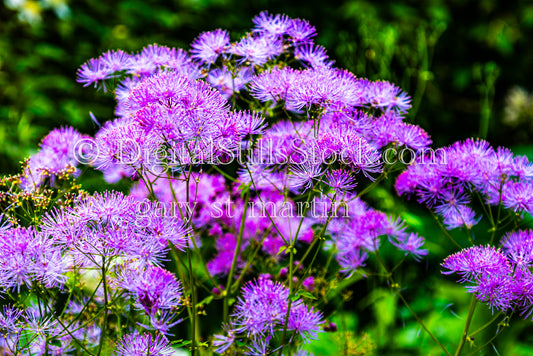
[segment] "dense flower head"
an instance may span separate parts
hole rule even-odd
[[[263,65],[269,60],[279,55],[283,52],[283,44],[281,41],[274,38],[263,36],[256,37],[252,36],[244,37],[238,42],[232,45],[229,52],[238,57],[237,63],[242,64]]]
[[[102,258],[110,259],[120,257],[129,260],[135,260],[147,263],[161,263],[170,243],[179,249],[185,249],[190,230],[184,227],[183,220],[170,212],[157,212],[157,206],[147,201],[140,202],[135,199],[116,192],[107,192],[82,199],[73,207],[54,211],[46,215],[43,219],[42,233],[46,236],[50,236],[55,243],[62,247],[68,254],[73,256],[77,264],[90,267],[94,264],[103,263]]]
[[[415,233],[411,233],[407,234],[405,233],[394,236],[390,239],[391,243],[399,249],[405,252],[406,255],[411,254],[417,261],[423,256],[428,255],[428,250],[421,248],[425,242],[424,238],[420,237]]]
[[[469,195],[480,194],[488,205],[502,205],[508,209],[520,213],[533,211],[533,203],[531,199],[533,182],[530,177],[530,163],[525,157],[513,155],[511,151],[501,147],[494,149],[486,141],[469,139],[463,142],[457,142],[450,146],[420,155],[397,179],[396,188],[400,195],[416,196],[419,202],[424,204],[430,208],[435,208],[436,213],[443,217],[445,226],[450,229],[462,226],[470,228],[480,220],[469,205]]]
[[[442,272],[446,274],[457,273],[462,276],[465,281],[472,281],[479,275],[487,272],[510,273],[510,266],[507,257],[500,251],[491,246],[476,246],[461,251],[446,258],[442,265],[442,266],[449,271]]]
[[[138,172],[149,172],[153,174],[161,173],[164,169],[162,165],[160,154],[163,143],[162,139],[153,133],[146,133],[144,129],[131,118],[119,118],[112,121],[108,121],[96,134],[92,148],[90,164],[104,173],[104,176],[108,182],[114,183],[123,178],[133,176]]]
[[[312,38],[316,36],[316,31],[315,27],[310,24],[307,20],[299,19],[292,19],[289,28],[287,29],[287,33],[290,39],[290,41],[299,45],[310,43],[312,42]]]
[[[227,98],[231,97],[246,89],[246,84],[249,83],[252,78],[252,74],[249,68],[245,67],[240,69],[234,73],[225,67],[220,68],[213,68],[208,74],[206,80],[215,88],[220,91],[223,96]]]
[[[144,334],[135,333],[131,334],[128,334],[123,337],[117,345],[114,355],[121,356],[169,356],[174,354],[174,351],[167,339],[160,335],[153,336],[150,334]]]
[[[22,181],[22,187],[27,190],[31,191],[41,186],[49,177],[49,184],[53,186],[55,177],[70,169],[74,169],[79,164],[81,159],[87,152],[87,148],[83,144],[89,137],[80,133],[71,127],[60,127],[62,128],[52,130],[48,135],[44,137],[40,145],[40,150],[29,158],[29,162],[25,169]],[[80,172],[74,171],[69,173],[76,175]]]
[[[101,87],[105,92],[107,89],[107,80],[114,79],[121,77],[121,74],[126,73],[142,77],[147,77],[155,73],[162,68],[169,68],[197,79],[199,75],[199,69],[191,60],[188,54],[184,50],[153,44],[143,48],[138,54],[128,54],[121,50],[111,51],[106,52],[99,57],[91,59],[78,70],[78,82],[83,83],[85,87],[92,84],[96,87]]]
[[[67,279],[66,274],[69,269],[68,259],[64,258],[61,249],[45,236],[32,228],[16,227],[4,230],[0,230],[0,265],[2,272],[0,276],[0,285],[5,288],[17,289],[18,291],[23,286],[31,287],[33,283],[39,283],[48,288],[63,286]]]
[[[265,11],[263,11],[257,16],[252,20],[255,25],[254,32],[261,33],[265,33],[272,36],[277,37],[282,36],[287,33],[288,30],[291,26],[291,20],[288,16],[281,14],[272,15]]]
[[[533,230],[520,230],[510,233],[509,233],[502,238],[502,247],[513,263],[522,268],[528,268],[533,262]]]
[[[218,30],[203,33],[195,39],[191,45],[192,49],[191,50],[192,57],[200,61],[200,62],[209,64],[215,62],[220,55],[226,51],[230,43],[229,35],[226,30],[216,29]]]
[[[387,237],[391,244],[407,255],[411,254],[416,261],[429,252],[423,248],[425,239],[414,233],[407,232],[405,224],[401,219],[388,217],[385,213],[372,209],[352,193],[348,193],[333,202],[325,198],[317,199],[313,205],[322,208],[324,212],[320,214],[321,218],[316,220],[324,223],[325,217],[329,216],[331,220],[327,228],[336,246],[336,258],[343,272],[352,274],[364,265],[369,256],[380,248],[382,242],[382,237]]]
[[[278,282],[274,282],[267,278],[260,278],[246,284],[242,289],[242,296],[237,300],[230,324],[226,329],[231,338],[219,336],[217,344],[221,346],[220,350],[226,349],[237,339],[238,335],[243,334],[253,342],[266,344],[263,348],[268,347],[269,342],[276,332],[283,330],[287,313],[289,292],[288,288]],[[296,332],[305,343],[317,338],[317,333],[322,331],[320,327],[323,321],[322,314],[312,308],[307,307],[301,300],[295,300],[291,305],[287,323],[287,330]]]
[[[347,71],[331,67],[331,63],[322,47],[315,47],[307,45],[295,50],[295,58],[303,60],[310,64],[312,68],[294,71],[289,68],[275,69],[269,72],[263,72],[252,80],[252,94],[261,101],[271,100],[275,101],[282,100],[286,102],[286,107],[290,110],[296,111],[316,105],[326,108],[333,106],[350,107],[375,107],[387,112],[405,113],[409,108],[409,97],[398,88],[387,82],[370,82],[365,79],[356,78],[353,74]],[[273,92],[271,88],[279,88]]]
[[[460,282],[467,283],[467,291],[474,294],[479,301],[486,303],[489,307],[506,312],[511,309],[518,311],[525,317],[530,316],[533,310],[533,288],[533,276],[529,268],[531,264],[530,231],[518,231],[507,235],[502,240],[503,250],[497,249],[492,246],[476,246],[462,250],[446,258],[442,265],[445,269],[444,274],[458,273],[462,277]]]
[[[86,62],[78,71],[78,82],[83,83],[85,87],[93,83],[96,88],[100,84],[103,88],[105,92],[106,89],[105,80],[111,79],[112,75],[115,71],[106,62],[99,58],[93,58]]]
[[[329,58],[326,51],[323,47],[318,45],[306,44],[296,48],[294,54],[295,58],[302,61],[309,66],[313,68],[328,67],[332,67],[333,63]]]
[[[167,309],[176,308],[181,305],[181,300],[182,292],[181,283],[175,278],[174,274],[158,266],[148,266],[144,268],[137,265],[130,265],[120,274],[118,282],[121,287],[128,291],[135,301],[136,306],[145,311],[147,315],[154,316],[158,311]]]

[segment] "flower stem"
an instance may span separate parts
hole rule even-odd
[[[101,331],[99,343],[97,351],[97,356],[101,355],[103,344],[106,337],[107,330],[108,316],[108,302],[106,269],[106,264],[105,257],[102,256],[102,284],[104,295],[104,301],[103,312],[104,312],[103,319],[103,325]]]
[[[232,293],[231,288],[234,276],[235,271],[240,253],[243,237],[245,224],[249,198],[250,198],[250,192],[248,189],[245,196],[244,205],[244,209],[242,215],[237,241],[237,244],[235,249],[231,267],[229,273],[226,286],[226,295],[224,296],[223,309],[223,319],[226,324],[229,319],[229,298]]]
[[[384,262],[376,250],[375,254],[379,262],[386,272],[387,278],[391,286],[396,286],[395,292],[403,303],[419,324],[430,337],[442,350],[447,356],[451,356],[451,355],[435,336],[428,328],[422,320],[417,314],[411,307],[400,291],[398,285],[394,280],[392,276],[392,273],[388,271]]]
[[[468,330],[470,326],[477,303],[477,299],[476,299],[475,295],[472,295],[467,317],[461,338],[459,344],[455,353],[455,356],[459,356],[460,355],[466,341],[468,334]]]

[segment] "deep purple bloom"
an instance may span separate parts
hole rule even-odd
[[[293,43],[297,45],[307,44],[312,42],[312,38],[316,35],[316,31],[315,27],[311,25],[308,21],[300,19],[292,19],[288,28],[287,33]]]
[[[257,33],[271,35],[275,37],[279,37],[287,33],[292,24],[292,20],[288,16],[280,14],[272,15],[265,11],[263,11],[253,19],[255,26],[253,31]]]
[[[314,290],[315,286],[315,280],[313,276],[309,276],[309,277],[305,279],[302,283],[302,285],[307,291],[311,292]]]
[[[183,227],[183,220],[171,212],[161,212],[158,205],[145,201],[139,201],[132,197],[126,197],[122,193],[112,192],[107,192],[82,199],[73,207],[52,212],[43,218],[43,235],[50,236],[55,243],[69,251],[78,265],[92,268],[96,262],[101,268],[102,258],[111,259],[120,257],[127,261],[136,261],[144,263],[162,263],[168,248],[169,242],[179,249],[185,249],[190,230]]]
[[[112,73],[121,71],[129,69],[132,63],[132,60],[130,55],[121,50],[114,51],[109,51],[104,53],[100,58],[103,65],[108,68],[109,72]]]
[[[127,268],[120,276],[119,282],[120,286],[128,291],[134,299],[137,307],[144,310],[148,316],[155,316],[158,311],[162,310],[166,310],[180,306],[182,293],[181,283],[175,278],[174,274],[160,267],[154,266],[148,266],[144,268],[136,266],[131,266],[131,268]]]
[[[245,88],[245,86],[252,78],[251,70],[247,67],[241,68],[235,73],[230,72],[225,66],[221,68],[217,68],[210,70],[207,76],[207,80],[213,87],[217,89],[227,98],[228,98],[238,93]]]
[[[78,77],[77,81],[84,84],[85,87],[93,83],[95,88],[101,86],[106,92],[105,80],[110,79],[112,72],[110,72],[109,68],[100,58],[93,59],[95,58],[91,59],[83,65],[81,67],[78,71]]]
[[[380,108],[386,111],[393,110],[399,112],[406,112],[411,107],[410,102],[410,97],[394,85],[386,81],[377,81],[368,86],[366,94],[368,103],[372,106]]]
[[[40,283],[47,288],[51,288],[63,285],[67,279],[66,274],[69,266],[68,259],[64,257],[61,248],[31,227],[27,228],[18,227],[5,230],[0,230],[0,265],[2,272],[0,275],[0,286],[20,290],[21,286],[31,287],[32,283]]]
[[[236,332],[247,332],[248,336],[256,337],[266,335],[273,335],[276,330],[281,330],[284,324],[288,305],[288,289],[280,283],[273,282],[269,279],[259,279],[245,285],[242,291],[243,295],[238,300],[235,306],[232,323],[233,327]],[[322,314],[307,307],[302,301],[298,300],[292,303],[288,323],[288,329],[296,331],[303,338],[304,342],[308,342],[312,339],[316,339],[317,333],[322,331],[319,326],[322,322]]]
[[[349,191],[355,188],[357,184],[353,178],[348,171],[342,170],[333,170],[327,172],[325,176],[327,183],[335,192],[340,193]]]
[[[249,36],[243,38],[230,49],[231,53],[240,57],[237,61],[240,64],[244,64],[248,62],[255,65],[263,65],[270,59],[277,56],[283,52],[283,43],[279,40],[266,37],[255,37]]]
[[[195,39],[191,45],[192,49],[189,51],[192,53],[192,57],[197,59],[204,64],[209,64],[214,63],[219,56],[227,49],[230,43],[229,35],[226,31],[219,29],[218,30],[203,33]]]
[[[288,67],[281,69],[274,68],[270,71],[265,71],[253,79],[251,83],[250,93],[259,100],[264,102],[269,101],[275,102],[287,99],[287,94],[291,84],[292,83],[297,72]]]
[[[520,181],[518,182],[509,182],[504,185],[503,188],[501,199],[505,207],[512,210],[516,212],[524,212],[533,213],[533,181]]]
[[[424,238],[420,237],[415,233],[411,233],[409,234],[401,234],[390,239],[390,242],[402,251],[405,251],[405,254],[411,254],[415,260],[420,260],[421,256],[426,256],[429,252],[425,249],[421,248],[425,242]]]
[[[533,262],[533,230],[521,230],[509,233],[502,238],[502,247],[513,263],[517,265],[520,268],[528,268]]]
[[[333,65],[333,61],[330,61],[325,49],[321,46],[317,45],[307,44],[308,45],[303,45],[296,48],[294,54],[296,59],[303,61],[313,68],[327,67],[331,67]]]
[[[88,152],[88,147],[89,137],[81,134],[71,127],[64,127],[52,130],[48,135],[44,137],[40,145],[40,151],[29,158],[29,163],[25,168],[24,175],[21,186],[26,190],[31,191],[39,187],[46,182],[53,187],[56,176],[62,173],[66,173],[70,169],[74,169],[70,173],[77,176],[78,172],[74,168],[81,163],[86,165],[85,156]]]
[[[169,343],[165,338],[160,335],[153,336],[149,334],[141,334],[135,333],[131,334],[125,335],[117,345],[115,352],[115,355],[120,356],[171,356],[174,352]]]
[[[291,169],[292,176],[290,178],[290,185],[293,187],[301,188],[303,192],[313,187],[316,183],[320,181],[320,177],[325,173],[321,168],[320,164],[315,164],[306,162],[306,163],[299,165],[293,166]]]
[[[441,272],[445,274],[457,273],[462,276],[462,281],[467,281],[472,282],[479,276],[487,273],[508,274],[511,270],[509,262],[507,258],[500,250],[490,246],[476,246],[474,247],[468,248],[447,257],[442,264],[443,267],[448,270]]]

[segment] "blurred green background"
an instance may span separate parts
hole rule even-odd
[[[136,51],[151,43],[186,48],[200,32],[221,28],[230,30],[234,40],[251,28],[253,17],[263,10],[308,19],[318,30],[316,42],[324,46],[338,67],[343,67],[362,77],[391,80],[412,96],[413,106],[408,118],[429,132],[437,146],[474,136],[486,137],[493,145],[504,145],[533,159],[533,44],[533,5],[532,1],[450,0],[409,1],[405,0],[370,1],[356,0],[329,2],[313,0],[298,3],[285,1],[159,0],[72,1],[54,0],[4,0],[0,7],[0,174],[17,173],[20,168],[19,162],[36,150],[42,137],[53,128],[69,124],[84,133],[92,134],[98,129],[88,114],[92,111],[100,122],[113,118],[114,101],[111,96],[76,83],[76,72],[81,64],[109,49]],[[326,312],[338,310],[330,319],[336,322],[340,331],[326,334],[311,348],[317,355],[338,352],[351,355],[389,354],[394,355],[440,355],[439,351],[402,304],[389,292],[385,282],[372,278],[357,283],[334,305],[328,305]],[[369,197],[379,209],[398,214],[428,239],[428,247],[433,253],[420,264],[409,264],[398,272],[401,285],[409,286],[403,293],[445,345],[457,345],[470,296],[450,278],[441,276],[439,264],[453,249],[428,215],[417,207],[393,196],[390,184]],[[532,322],[513,319],[512,325],[494,345],[486,348],[484,354],[533,355],[533,337],[530,332]],[[472,329],[479,327],[492,316],[491,312],[480,307]],[[495,333],[494,326],[479,334],[472,351]]]

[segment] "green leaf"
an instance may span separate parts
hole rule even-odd
[[[298,291],[297,295],[311,299],[316,300],[317,298],[310,293],[304,290],[300,290],[302,291]]]

